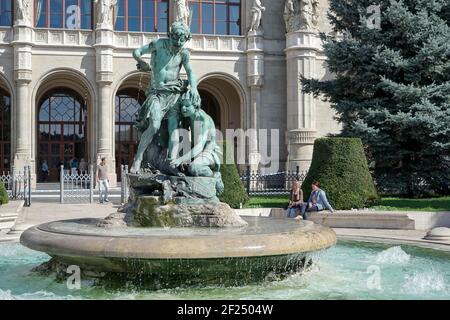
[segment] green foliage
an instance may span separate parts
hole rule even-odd
[[[226,203],[233,208],[240,208],[240,204],[244,205],[249,199],[243,184],[241,180],[236,166],[234,163],[230,164],[226,164],[226,163],[221,165],[220,171],[224,185],[224,191],[219,197],[220,201]],[[223,148],[223,154],[227,155],[226,147],[226,143],[224,141]],[[228,159],[233,158],[224,156],[224,159]]]
[[[9,198],[7,192],[3,183],[0,183],[0,205],[5,204],[9,202]]]
[[[330,0],[329,17],[334,31],[343,36],[322,35],[329,70],[335,75],[334,79],[322,81],[302,78],[304,90],[322,96],[330,102],[343,126],[343,136],[360,138],[367,147],[367,155],[373,168],[379,192],[415,197],[436,194],[450,194],[450,61],[450,6],[448,0]],[[367,8],[371,5],[381,5],[381,29],[369,28],[364,16],[368,17]]]
[[[440,198],[417,199],[391,198],[382,198],[378,205],[374,207],[375,210],[392,211],[426,211],[437,212],[450,211],[450,197],[438,197]]]
[[[289,195],[278,195],[274,196],[273,195],[269,196],[252,196],[246,204],[245,207],[248,208],[285,208],[289,201]]]
[[[320,182],[321,188],[326,192],[328,200],[334,209],[341,209],[361,208],[372,205],[379,199],[370,173],[368,167],[361,140],[354,138],[320,138],[315,141],[313,155],[312,164],[304,181],[302,187],[305,197],[308,197],[311,192],[311,183],[316,180]]]

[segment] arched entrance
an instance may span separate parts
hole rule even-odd
[[[200,80],[198,88],[202,99],[202,108],[216,121],[216,128],[221,130],[224,134],[226,129],[235,129],[244,128],[245,126],[242,112],[245,105],[245,97],[240,87],[235,83],[238,81],[227,75],[219,75],[213,74],[206,76]]]
[[[88,115],[86,101],[74,90],[64,87],[60,87],[48,91],[42,96],[38,102],[37,122],[38,136],[38,145],[37,162],[39,175],[41,172],[42,164],[46,161],[49,168],[49,181],[58,181],[59,166],[63,164],[66,170],[70,168],[71,159],[75,159],[79,162],[83,159],[88,161],[87,134],[87,119]],[[38,180],[43,181],[40,175]]]
[[[204,77],[199,83],[199,90],[202,100],[202,108],[214,119],[216,126],[222,133],[222,137],[216,137],[219,139],[226,139],[226,129],[246,129],[246,119],[244,111],[246,102],[244,92],[238,81],[229,75],[221,74],[212,74]],[[238,139],[234,138],[233,144],[235,164],[238,159]],[[245,145],[245,140],[239,142],[241,145]],[[242,165],[240,169],[242,170],[246,165]],[[239,160],[243,156],[239,154]],[[245,156],[244,152],[239,151]]]
[[[199,92],[202,102],[202,108],[207,114],[211,116],[214,121],[216,128],[221,128],[221,120],[220,107],[219,103],[215,97],[209,91],[200,89]]]
[[[11,97],[9,93],[4,89],[0,88],[0,174],[9,171],[11,168],[11,111]]]
[[[134,127],[134,122],[138,111],[145,99],[145,96],[138,94],[138,89],[130,88],[121,89],[116,95],[115,100],[115,146],[116,168],[117,177],[120,181],[120,165],[130,165],[137,150],[137,131]]]
[[[134,122],[138,111],[146,98],[145,91],[150,81],[148,74],[140,73],[132,73],[121,82],[115,95],[115,158],[117,178],[119,182],[121,178],[121,165],[127,165],[131,166],[135,154],[137,150],[138,140],[138,132],[134,127]]]

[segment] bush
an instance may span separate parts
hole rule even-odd
[[[243,184],[240,178],[236,165],[234,164],[222,164],[220,170],[222,178],[224,185],[224,191],[219,197],[220,201],[226,203],[231,207],[236,209],[240,208],[240,204],[244,205],[249,199]],[[226,145],[224,142],[223,149],[224,159],[226,159]]]
[[[342,210],[354,208],[361,208],[376,204],[379,199],[372,177],[369,171],[362,143],[359,138],[320,138],[315,141],[313,155],[312,163],[307,175],[302,185],[305,197],[308,197],[311,192],[311,183],[316,180],[320,182],[321,188],[326,191],[328,199],[333,208]]]
[[[3,183],[0,183],[0,205],[1,205],[5,204],[9,202],[9,198],[7,192]]]

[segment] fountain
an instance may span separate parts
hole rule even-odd
[[[189,51],[183,46],[190,38],[190,31],[186,25],[176,22],[171,27],[168,39],[158,39],[134,52],[138,70],[151,73],[151,82],[147,91],[147,98],[138,114],[136,126],[141,133],[137,154],[127,178],[130,189],[130,197],[128,203],[103,220],[89,219],[55,221],[30,228],[22,234],[20,242],[29,248],[49,254],[54,259],[37,269],[44,270],[55,270],[62,266],[76,265],[94,277],[107,277],[115,274],[119,278],[157,279],[160,283],[177,285],[188,283],[217,283],[225,285],[237,285],[267,279],[279,278],[307,267],[310,263],[309,254],[336,244],[336,234],[330,229],[307,221],[257,217],[240,217],[226,204],[220,202],[218,198],[224,187],[220,173],[220,147],[216,141],[214,121],[201,109],[201,101],[197,89],[197,82],[189,61]],[[183,129],[190,134],[188,149],[180,151],[180,133]],[[178,75],[182,65],[186,69],[188,80],[183,82]],[[151,53],[151,64],[147,64],[141,57],[146,53]]]

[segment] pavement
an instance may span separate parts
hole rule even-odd
[[[112,202],[104,204],[97,203],[89,204],[75,204],[43,203],[34,201],[30,207],[23,207],[16,221],[16,232],[10,232],[10,234],[0,233],[0,242],[5,241],[19,241],[20,233],[26,228],[43,223],[58,220],[85,218],[103,218],[116,211],[120,204],[120,199],[112,199]],[[339,228],[333,228],[339,239],[343,239],[372,242],[402,243],[448,251],[450,251],[450,243],[423,239],[427,232],[426,230],[402,230],[380,229]]]
[[[20,235],[23,231],[30,227],[44,223],[58,220],[62,220],[86,218],[104,218],[110,214],[116,212],[120,205],[119,203],[120,200],[102,204],[98,203],[86,204],[64,204],[49,202],[51,203],[43,203],[34,201],[30,207],[23,207],[17,218],[15,225],[9,232],[0,232],[0,242],[15,242],[19,241]]]

